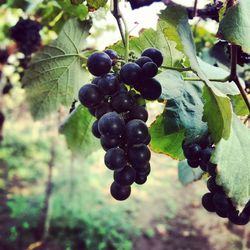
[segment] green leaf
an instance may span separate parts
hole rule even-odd
[[[99,7],[104,7],[108,1],[109,0],[87,0],[88,5],[96,9],[101,8]]]
[[[250,53],[250,18],[249,20],[250,12],[250,1],[238,1],[235,5],[227,10],[225,15],[223,19],[222,19],[220,23],[218,32],[218,36],[225,40],[226,40],[234,44],[240,45],[242,48],[246,53]]]
[[[88,7],[86,5],[82,4],[76,5],[72,4],[70,0],[57,0],[58,4],[60,5],[64,12],[68,14],[73,17],[78,17],[81,21],[85,20],[88,14]]]
[[[140,36],[136,38],[134,37],[130,39],[130,50],[134,51],[136,56],[139,57],[143,51],[144,50],[150,47],[158,48],[163,54],[164,58],[164,60],[163,65],[168,66],[178,66],[183,58],[183,53],[179,52],[176,48],[176,44],[175,42],[170,40],[166,37],[165,33],[168,28],[168,23],[164,20],[159,19],[156,31],[152,29],[148,29],[143,31],[140,35]],[[125,51],[122,43],[120,42],[112,46],[112,50],[113,49],[117,51],[119,55],[124,56]]]
[[[180,51],[184,52],[188,59],[191,67],[197,74],[205,83],[207,87],[204,87],[205,106],[203,119],[208,122],[208,126],[213,138],[216,143],[222,138],[227,139],[230,133],[231,122],[232,114],[232,110],[230,100],[227,96],[222,93],[211,84],[208,79],[206,75],[201,68],[197,59],[196,54],[196,50],[191,29],[188,22],[188,17],[185,8],[177,5],[170,7],[163,11],[160,17],[161,19],[172,20],[173,27],[176,27],[179,38],[169,36],[169,39],[174,39],[178,45],[177,47]]]
[[[249,111],[247,106],[242,96],[243,95],[238,95],[234,96],[231,96],[231,100],[233,105],[234,112],[239,116],[245,116],[249,114]]]
[[[168,134],[174,133],[184,129],[186,137],[194,139],[198,137],[202,137],[203,135],[207,134],[208,130],[206,123],[202,121],[203,109],[202,91],[204,84],[203,82],[194,82],[184,81],[181,74],[179,72],[171,70],[167,70],[156,77],[161,83],[162,87],[162,94],[161,98],[167,101],[167,102],[164,114],[165,118],[165,133]]]
[[[218,184],[223,186],[227,194],[238,206],[245,205],[250,198],[250,155],[249,151],[250,147],[250,131],[234,114],[232,122],[232,127],[230,137],[226,140],[222,139],[218,144],[214,155],[212,161],[218,164],[218,171],[217,180]]]
[[[75,154],[80,154],[81,156],[85,156],[95,151],[98,147],[98,140],[92,135],[91,128],[94,121],[95,120],[93,116],[89,113],[88,109],[84,107],[80,104],[68,117],[59,128],[59,132],[65,136],[67,144],[70,150]]]
[[[68,106],[72,103],[73,100],[77,98],[77,94],[80,86],[87,82],[89,76],[86,70],[82,68],[82,64],[80,56],[80,52],[85,48],[85,41],[88,35],[90,26],[88,22],[83,22],[81,23],[75,19],[70,19],[64,26],[57,39],[57,40],[46,46],[35,55],[31,62],[31,66],[27,69],[23,78],[23,84],[25,88],[28,102],[33,116],[36,119],[42,118],[46,115],[58,109],[61,104]]]
[[[158,116],[156,120],[151,124],[150,129],[151,141],[150,146],[153,151],[157,153],[160,153],[168,155],[175,159],[181,159],[181,160],[185,158],[183,154],[182,147],[182,141],[184,140],[185,136],[185,132],[184,130],[174,133],[170,134],[166,134],[165,129],[165,118],[163,114],[159,116]]]
[[[192,168],[188,165],[187,160],[183,160],[185,161],[180,161],[178,165],[178,176],[179,180],[183,185],[187,185],[193,183],[193,182],[198,180],[201,179],[202,176],[204,172],[199,168]]]

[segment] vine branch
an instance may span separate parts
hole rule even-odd
[[[250,114],[250,103],[248,99],[247,95],[240,82],[239,78],[237,74],[237,62],[238,50],[238,46],[233,44],[231,46],[231,70],[229,80],[231,82],[233,81],[236,85],[240,92],[248,108]]]

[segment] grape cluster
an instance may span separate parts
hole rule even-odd
[[[34,52],[40,47],[41,43],[41,37],[39,33],[42,28],[42,26],[39,22],[29,19],[23,19],[21,18],[16,24],[16,25],[11,28],[10,33],[12,39],[16,41],[19,51],[23,53],[25,55],[30,55]]]
[[[151,169],[149,161],[151,157],[151,152],[147,146],[151,140],[149,132],[145,123],[148,118],[148,113],[145,106],[145,100],[155,100],[159,98],[161,94],[161,86],[159,82],[153,78],[164,60],[160,51],[153,48],[149,48],[143,52],[141,57],[134,63],[127,63],[122,66],[118,74],[110,73],[113,65],[117,62],[118,57],[115,51],[111,50],[107,50],[104,52],[97,52],[91,55],[87,61],[87,66],[90,73],[95,76],[91,83],[82,86],[79,92],[79,99],[82,105],[88,108],[90,113],[97,118],[92,127],[92,132],[94,136],[100,139],[100,143],[106,152],[104,160],[105,164],[109,169],[114,171],[113,177],[114,181],[110,188],[111,195],[118,200],[125,200],[131,195],[131,186],[134,182],[140,185],[145,183],[149,174]]]
[[[243,67],[245,63],[246,64],[249,64],[250,62],[250,54],[243,52],[241,47],[239,45],[237,48],[237,64]],[[226,52],[228,56],[229,60],[231,60],[231,49],[229,43],[226,48]]]
[[[190,167],[195,168],[199,167],[210,175],[210,177],[207,182],[207,187],[210,192],[203,195],[202,200],[202,204],[205,209],[210,212],[215,212],[219,216],[223,218],[227,218],[233,223],[239,225],[243,225],[247,224],[250,220],[250,200],[240,214],[234,206],[230,198],[229,199],[221,186],[217,185],[216,181],[217,169],[217,165],[210,162],[210,159],[215,149],[212,141],[209,135],[202,140],[198,143],[187,143],[183,142],[183,151],[188,163]]]
[[[198,9],[196,15],[197,13],[197,16],[203,19],[205,19],[209,18],[218,22],[219,22],[219,12],[220,10],[223,6],[223,2],[219,1],[215,2],[217,3],[211,4],[207,4],[204,9]],[[194,9],[192,8],[187,8],[188,15],[189,19],[192,19],[194,16]]]

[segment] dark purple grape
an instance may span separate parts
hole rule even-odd
[[[216,192],[215,194],[214,192],[213,199],[213,203],[216,210],[216,212],[223,213],[227,214],[227,212],[230,206],[230,204],[227,197],[226,196],[224,192]]]
[[[227,215],[228,219],[234,224],[239,225],[245,225],[250,221],[250,217],[244,212],[244,209],[243,211],[240,215],[239,212],[240,211],[237,211],[233,206],[229,211]]]
[[[156,79],[152,78],[147,78],[139,81],[142,81],[138,83],[135,87],[138,91],[140,91],[142,97],[147,100],[156,100],[161,96],[162,90],[161,84]]]
[[[210,177],[207,182],[207,187],[209,191],[213,193],[223,191],[221,186],[217,185],[215,177]]]
[[[139,185],[140,185],[144,184],[147,180],[147,175],[141,174],[140,173],[136,173],[135,183]]]
[[[143,121],[137,119],[129,121],[126,125],[125,130],[126,141],[129,145],[133,145],[142,143],[148,138],[149,134],[149,133],[148,129],[146,125]]]
[[[102,135],[100,141],[102,146],[105,151],[109,150],[109,149],[117,147],[121,145],[122,143],[122,138],[118,137],[111,137]]]
[[[79,91],[79,99],[82,105],[87,106],[85,107],[91,108],[100,104],[101,100],[102,100],[102,96],[99,89],[96,85],[91,84],[87,84],[83,86],[82,86]]]
[[[151,157],[151,153],[147,146],[143,144],[139,144],[141,145],[135,145],[129,148],[128,155],[129,162],[134,166],[137,166],[147,164]]]
[[[6,50],[8,49],[0,49],[0,64],[5,64],[7,62],[9,55],[8,51]]]
[[[117,78],[116,75],[112,74],[107,74],[103,76],[98,80],[98,86],[100,90],[103,95],[112,95],[116,93],[120,88],[120,83]]]
[[[183,148],[184,156],[188,159],[192,160],[196,160],[200,158],[201,152],[201,146],[200,148],[199,144],[194,143],[192,144],[185,145],[184,143]]]
[[[131,120],[136,119],[142,120],[142,121],[146,122],[148,119],[148,114],[147,110],[144,107],[140,106],[137,106],[133,107],[130,111],[129,116]]]
[[[207,164],[207,171],[212,177],[215,176],[216,176],[217,170],[217,165],[209,162]]]
[[[104,103],[100,105],[95,109],[95,116],[98,120],[99,119],[105,114],[109,112],[112,112],[113,110],[113,109],[109,103]]]
[[[131,167],[127,165],[123,169],[119,170],[116,170],[114,173],[114,181],[120,185],[124,186],[128,186],[132,185],[135,180],[136,174],[135,170]]]
[[[149,144],[151,140],[151,135],[149,133],[149,135],[145,141],[144,140],[143,144],[148,145],[149,145]]]
[[[141,57],[134,62],[137,64],[142,68],[144,64],[149,62],[153,62],[151,58],[144,56]]]
[[[95,52],[88,58],[87,62],[87,66],[90,73],[95,76],[101,76],[108,73],[111,69],[112,65],[112,62],[110,58],[106,53],[100,52]]]
[[[130,196],[131,192],[131,186],[122,186],[118,184],[115,182],[113,182],[110,188],[110,192],[113,198],[119,201],[121,201],[125,200]]]
[[[106,152],[104,160],[107,167],[112,170],[116,170],[124,168],[126,163],[126,156],[124,150],[120,148],[111,148]]]
[[[207,193],[203,195],[202,200],[202,204],[205,209],[210,212],[215,212],[215,210],[216,210],[214,205],[213,202],[213,194],[211,193]]]
[[[92,133],[96,138],[100,138],[101,136],[101,135],[98,129],[98,120],[97,120],[93,123],[92,128]]]
[[[195,168],[199,167],[200,163],[200,161],[198,160],[189,160],[188,158],[187,162],[190,167]]]
[[[153,62],[148,62],[144,64],[142,68],[143,76],[150,77],[150,78],[156,76],[158,71],[158,69],[157,65]]]
[[[112,98],[111,103],[113,109],[119,113],[128,111],[134,106],[135,102],[133,98],[128,92],[123,91],[121,92],[120,92]]]
[[[123,119],[115,112],[110,112],[105,114],[100,118],[98,127],[101,134],[106,136],[115,137],[119,137],[122,135],[123,135],[125,128],[125,123]]]
[[[98,81],[102,78],[100,77],[95,77],[92,81],[91,83],[95,85],[98,85]]]
[[[95,116],[95,114],[96,108],[92,107],[93,108],[88,108],[89,113],[93,116]]]
[[[137,83],[140,79],[141,78],[142,70],[140,66],[135,63],[125,63],[127,64],[123,65],[120,71],[120,74],[121,80],[125,83],[129,85],[133,85]]]
[[[162,54],[158,49],[154,48],[149,48],[145,50],[144,50],[142,54],[142,56],[146,56],[152,59],[152,60],[159,68],[162,65],[163,61],[163,56]]]
[[[115,65],[117,58],[118,60],[118,55],[117,54],[114,50],[108,49],[103,52],[105,53],[109,56],[112,61],[112,65]]]
[[[146,175],[147,176],[149,175],[151,171],[151,167],[149,162],[144,163],[146,164],[138,165],[133,165],[133,168],[135,168],[136,172],[140,174]]]
[[[203,162],[208,162],[210,159],[214,150],[214,148],[212,147],[208,147],[206,148],[201,151],[201,155],[200,157]]]

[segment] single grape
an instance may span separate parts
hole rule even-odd
[[[223,210],[217,210],[215,211],[218,216],[222,218],[227,218],[227,211]]]
[[[141,145],[135,145],[130,148],[129,147],[128,156],[129,161],[133,166],[137,166],[145,164],[149,161],[151,157],[151,153],[147,146],[143,144],[139,144]]]
[[[229,202],[224,192],[216,192],[215,194],[214,192],[213,198],[213,202],[215,209],[216,207],[216,212],[218,212],[222,214],[228,213],[227,212],[230,206]]]
[[[200,163],[200,161],[198,160],[189,160],[188,158],[187,162],[190,167],[195,168],[199,167]]]
[[[239,212],[240,211],[237,211],[233,206],[230,210],[229,208],[228,215],[227,213],[228,218],[233,224],[240,225],[246,225],[250,220],[249,216],[243,211],[240,215]]]
[[[120,76],[122,81],[127,84],[130,85],[132,85],[138,82],[140,79],[142,72],[142,70],[140,66],[135,63],[125,63],[127,64],[123,65],[120,71]]]
[[[245,212],[250,218],[250,199],[245,206],[243,210],[244,214]]]
[[[207,172],[213,177],[215,177],[217,172],[217,165],[209,162],[207,164]]]
[[[147,175],[141,174],[140,173],[136,173],[135,183],[139,185],[140,185],[144,184],[147,180]]]
[[[142,121],[146,122],[148,119],[148,114],[147,110],[144,107],[140,106],[137,106],[133,107],[130,111],[129,116],[131,120],[136,119],[142,120]]]
[[[162,54],[158,49],[154,48],[149,48],[145,50],[144,50],[142,54],[142,56],[146,56],[152,59],[152,60],[159,68],[162,65],[163,61],[163,56]]]
[[[127,143],[131,145],[143,143],[148,137],[149,136],[149,132],[147,127],[145,123],[143,121],[136,119],[134,120],[132,120],[127,123],[125,129],[125,134]]]
[[[102,135],[100,141],[102,146],[105,151],[109,150],[109,149],[117,147],[121,145],[122,143],[122,138],[118,137],[111,137]]]
[[[112,170],[116,170],[124,168],[126,163],[126,156],[124,150],[120,148],[110,148],[106,153],[104,159],[105,164],[108,168]]]
[[[146,164],[138,165],[134,165],[131,167],[135,168],[136,172],[136,173],[141,174],[148,176],[149,175],[151,171],[151,167],[149,162],[144,163]]]
[[[110,190],[110,192],[113,198],[119,201],[121,201],[125,200],[130,196],[131,192],[131,186],[122,186],[118,184],[115,182],[114,181],[111,185]]]
[[[98,86],[102,94],[107,95],[112,95],[116,93],[120,88],[120,83],[117,78],[115,74],[107,74],[103,76],[98,80]]]
[[[134,106],[135,102],[133,98],[128,92],[122,91],[115,95],[116,96],[112,97],[111,104],[114,110],[118,112],[119,113],[128,111]]]
[[[97,120],[93,123],[92,128],[92,133],[96,138],[100,138],[101,136],[101,135],[98,129],[98,120]]]
[[[201,148],[198,143],[194,143],[186,145],[184,143],[183,148],[184,155],[187,159],[194,160],[196,160],[200,158],[201,152]]]
[[[104,103],[100,105],[95,109],[95,116],[98,120],[99,119],[105,114],[109,112],[112,112],[113,110],[113,109],[109,103]]]
[[[99,89],[96,85],[91,84],[87,84],[83,86],[82,86],[79,91],[79,99],[82,105],[87,106],[85,107],[91,108],[100,104],[101,100],[102,100],[102,96]]]
[[[199,146],[200,145],[202,149],[204,149],[213,145],[212,137],[210,135],[206,135],[206,136],[202,138],[199,142]]]
[[[210,177],[207,182],[207,187],[209,191],[213,193],[217,192],[222,191],[222,187],[218,185],[217,185],[215,177]]]
[[[114,181],[120,185],[124,186],[128,186],[132,185],[135,180],[136,174],[135,170],[131,167],[127,165],[123,169],[119,170],[116,170],[114,173]]]
[[[112,65],[112,62],[110,58],[106,53],[100,52],[95,52],[88,58],[87,62],[87,66],[90,73],[95,76],[101,76],[108,73],[111,69]]]
[[[152,59],[146,56],[143,56],[141,57],[134,62],[137,64],[142,68],[144,64],[149,62],[153,62]]]
[[[158,71],[158,69],[157,65],[153,62],[148,62],[144,64],[142,68],[143,75],[147,77],[151,77],[149,78],[156,76]]]
[[[214,148],[212,147],[208,147],[204,149],[201,151],[201,156],[200,156],[202,161],[204,162],[208,162],[210,159],[214,150]]]
[[[156,100],[161,96],[162,90],[161,84],[156,79],[152,78],[149,78],[141,80],[143,82],[139,82],[135,87],[138,91],[140,91],[142,97],[147,100]]]
[[[151,140],[151,135],[149,133],[149,135],[145,141],[143,141],[143,144],[148,145],[149,145],[149,144]]]
[[[213,194],[211,193],[207,193],[203,195],[202,200],[202,204],[205,209],[210,212],[215,212],[215,207],[213,203]]]
[[[0,64],[5,64],[7,62],[9,55],[9,53],[7,49],[0,49]]]
[[[207,167],[208,163],[206,162],[200,161],[200,166],[201,170],[205,171],[206,173],[207,171]]]
[[[104,114],[100,119],[98,125],[99,130],[102,135],[113,137],[119,137],[122,135],[123,135],[125,128],[125,123],[123,119],[115,112],[111,112]]]
[[[117,58],[118,60],[118,55],[117,54],[114,50],[108,49],[103,52],[105,53],[109,56],[112,61],[112,65],[115,65]]]

